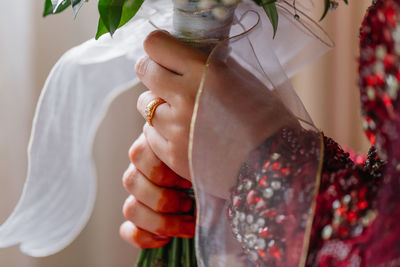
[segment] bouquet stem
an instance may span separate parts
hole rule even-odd
[[[194,239],[174,237],[171,242],[164,246],[159,248],[147,249],[143,249],[140,253],[137,264],[138,267],[197,267],[197,265],[194,248]]]

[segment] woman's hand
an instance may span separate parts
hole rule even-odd
[[[127,221],[121,225],[120,234],[124,240],[133,245],[143,248],[149,248],[160,247],[168,243],[171,237],[177,236],[182,237],[194,237],[195,217],[186,214],[193,209],[193,201],[181,189],[186,189],[191,187],[191,183],[177,175],[155,156],[148,144],[143,134],[134,143],[129,151],[129,155],[132,163],[123,175],[123,183],[126,190],[131,194],[126,201],[123,208],[123,213]]]
[[[144,126],[143,131],[151,148],[158,157],[163,162],[179,175],[190,180],[190,176],[188,160],[188,146],[190,125],[195,99],[207,57],[205,54],[186,45],[167,33],[162,31],[155,31],[148,36],[144,43],[144,48],[148,56],[139,60],[136,66],[136,72],[138,76],[143,83],[149,90],[140,95],[137,103],[137,107],[140,113],[145,117],[145,110],[150,101],[159,97],[167,102],[158,106],[152,120],[153,127],[148,124]]]
[[[136,68],[137,75],[149,90],[140,96],[137,105],[139,112],[145,117],[146,106],[154,99],[159,98],[167,101],[156,108],[152,121],[153,127],[146,123],[143,129],[144,134],[134,143],[130,150],[131,165],[124,175],[124,186],[132,196],[128,198],[123,208],[124,214],[128,221],[121,226],[121,235],[125,240],[142,248],[162,246],[169,242],[171,236],[190,237],[194,236],[195,222],[194,217],[183,214],[193,208],[191,200],[183,193],[175,188],[190,188],[190,177],[188,157],[188,148],[190,125],[196,96],[207,59],[207,55],[185,44],[163,31],[155,31],[148,36],[144,43],[144,47],[148,55],[137,63]],[[235,135],[244,137],[234,144],[238,151],[244,155],[283,126],[297,123],[291,114],[280,101],[278,97],[269,90],[257,79],[233,60],[229,58],[227,62],[214,61],[207,72],[207,85],[210,90],[208,95],[216,106],[221,108],[231,121],[238,122]],[[225,181],[212,181],[208,189],[216,196],[224,196],[228,189],[223,186],[230,183]],[[207,129],[219,124],[221,118],[211,115]],[[236,177],[236,169],[229,164],[229,170],[224,170],[232,179]],[[241,165],[241,158],[236,156],[234,164]],[[248,112],[253,110],[257,106],[257,111],[249,116]],[[211,154],[217,151],[206,151]],[[216,152],[217,157],[221,158]]]
[[[152,121],[153,126],[146,124],[143,130],[150,147],[161,161],[182,177],[190,179],[188,153],[189,131],[197,92],[204,72],[207,55],[202,52],[187,45],[165,32],[161,31],[155,31],[148,36],[144,43],[144,48],[148,56],[140,60],[136,66],[136,72],[141,81],[149,90],[140,96],[137,105],[139,112],[145,117],[146,106],[154,99],[161,98],[167,102],[156,107]],[[282,127],[298,124],[291,113],[286,109],[277,96],[250,73],[229,57],[226,62],[215,60],[208,67],[206,83],[208,102],[219,109],[211,112],[203,109],[202,114],[207,114],[207,125],[199,126],[208,129],[214,129],[228,123],[235,126],[235,135],[240,142],[234,142],[236,151],[241,151],[236,159],[245,160],[246,154],[267,138],[275,133]],[[233,178],[237,170],[231,166]],[[235,162],[239,167],[242,162]],[[228,147],[234,143],[227,143]]]

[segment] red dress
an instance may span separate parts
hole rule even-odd
[[[262,145],[252,152],[239,177],[238,187],[232,190],[231,204],[229,208],[230,215],[238,211],[259,211],[258,220],[268,220],[268,226],[257,231],[254,240],[238,238],[253,264],[261,266],[292,266],[293,262],[281,260],[289,257],[288,247],[299,239],[303,240],[303,235],[286,236],[280,232],[288,230],[282,221],[289,220],[292,214],[279,215],[275,210],[267,206],[275,191],[277,205],[284,202],[286,192],[283,189],[278,197],[276,191],[285,185],[280,182],[266,180],[268,176],[263,176],[269,168],[279,168],[281,173],[296,173],[295,178],[302,181],[301,190],[305,196],[313,196],[315,205],[311,230],[305,238],[309,240],[307,248],[306,266],[400,266],[400,101],[399,93],[400,81],[400,0],[378,0],[370,7],[362,24],[360,35],[359,82],[365,132],[372,146],[364,163],[354,162],[348,153],[344,152],[338,144],[329,138],[323,137],[324,153],[318,193],[307,192],[307,183],[311,181],[308,164],[313,156],[313,149],[319,145],[314,142],[316,133],[303,130],[283,129],[275,136],[270,138]],[[281,164],[278,158],[272,164],[270,156],[266,161],[266,155],[274,155],[274,149],[279,150],[279,155],[294,159],[292,163]],[[240,222],[234,222],[232,226],[236,235],[238,231]],[[254,178],[249,178],[249,172],[260,173]],[[293,140],[303,145],[295,147]],[[247,185],[247,190],[241,189]],[[290,207],[285,208],[290,211]]]

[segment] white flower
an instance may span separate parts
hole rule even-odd
[[[186,5],[188,2],[188,0],[174,0],[174,3],[181,5]]]
[[[218,3],[214,0],[200,0],[198,4],[199,9],[208,9],[212,7]]]
[[[215,18],[222,20],[226,18],[227,14],[227,9],[223,6],[218,6],[212,9],[212,14],[213,14]]]
[[[222,0],[222,3],[226,6],[230,6],[234,5],[238,3],[238,0]]]

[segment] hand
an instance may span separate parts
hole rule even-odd
[[[146,124],[143,130],[149,145],[159,159],[181,176],[190,179],[188,156],[188,147],[190,126],[196,96],[203,73],[207,57],[204,53],[181,42],[167,33],[160,31],[155,31],[148,36],[144,43],[144,47],[148,55],[137,63],[136,68],[137,75],[149,90],[140,96],[137,105],[139,111],[144,117],[146,105],[152,100],[159,97],[167,102],[157,107],[152,121],[153,127]],[[225,139],[226,146],[235,145],[235,157],[229,159],[231,164],[224,165],[227,169],[222,170],[220,164],[222,159],[226,158],[224,152],[231,149],[222,147],[218,141],[226,135],[218,136],[221,131],[215,130],[215,138],[207,139],[210,143],[216,140],[219,150],[210,152],[210,145],[201,155],[207,155],[208,161],[214,161],[216,165],[211,167],[221,169],[220,173],[227,174],[222,181],[213,180],[208,189],[216,196],[226,196],[229,192],[229,188],[232,184],[225,179],[236,179],[237,170],[246,157],[247,153],[256,147],[267,138],[274,134],[283,126],[296,127],[298,123],[292,114],[285,107],[277,96],[256,78],[232,59],[228,57],[227,62],[213,60],[207,72],[207,98],[213,108],[207,110],[203,109],[201,114],[208,119],[200,125],[205,129],[214,129],[226,126],[235,131],[234,140]],[[224,114],[223,117],[215,115]]]
[[[156,157],[149,146],[143,134],[134,142],[129,152],[129,155],[132,163],[123,176],[123,183],[125,188],[131,195],[126,201],[123,208],[123,213],[127,221],[121,225],[120,232],[121,237],[130,244],[143,248],[149,248],[160,247],[166,244],[170,241],[170,237],[194,237],[195,217],[186,214],[193,209],[193,202],[187,195],[178,189],[191,188],[191,183],[177,175]]]
[[[139,60],[136,66],[136,73],[143,83],[151,91],[147,91],[140,95],[137,103],[137,107],[140,113],[144,116],[145,109],[149,102],[158,97],[163,99],[167,102],[157,107],[156,111],[152,120],[154,128],[146,124],[143,129],[144,134],[148,141],[151,148],[160,159],[163,162],[179,175],[185,178],[190,179],[188,159],[188,148],[190,125],[196,94],[198,89],[207,55],[186,45],[167,33],[162,31],[155,31],[148,36],[144,43],[144,48],[147,52],[148,56]]]

